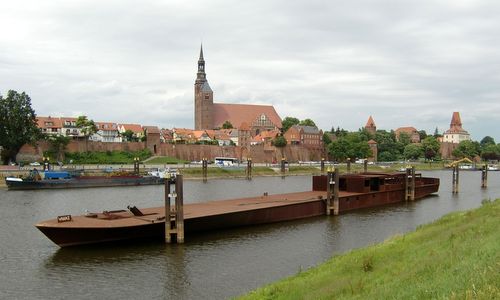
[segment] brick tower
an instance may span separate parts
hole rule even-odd
[[[365,129],[370,133],[373,135],[375,135],[376,131],[376,126],[374,121],[371,115],[370,115],[368,120],[365,126]]]
[[[213,92],[210,87],[206,78],[205,67],[205,62],[203,56],[203,50],[201,44],[200,51],[200,56],[198,62],[198,68],[197,77],[195,83],[195,130],[213,129]]]

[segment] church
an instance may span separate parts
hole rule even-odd
[[[207,80],[205,70],[205,63],[203,55],[203,49],[201,45],[198,63],[198,70],[195,85],[195,130],[209,130],[222,128],[224,123],[229,122],[233,127],[243,131],[249,131],[250,135],[254,136],[264,131],[277,130],[282,128],[281,118],[277,113],[273,106],[267,105],[234,104],[222,103],[214,103],[214,94]]]

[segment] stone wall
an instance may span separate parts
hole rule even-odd
[[[311,149],[297,145],[288,145],[283,148],[277,148],[270,146],[259,145],[247,147],[230,146],[171,144],[159,144],[157,147],[157,155],[164,156],[168,156],[189,161],[198,161],[204,158],[211,159],[215,157],[233,157],[243,161],[250,157],[255,162],[271,163],[279,162],[283,156],[290,162],[305,161],[319,161],[323,156],[322,150]],[[82,152],[91,151],[95,152],[118,151],[136,151],[146,149],[146,144],[142,142],[104,143],[105,142],[81,141],[73,140],[67,147],[67,152]],[[43,152],[48,150],[50,147],[46,141],[40,141],[36,147],[29,145],[23,146],[17,157],[17,161],[39,161],[43,156]]]

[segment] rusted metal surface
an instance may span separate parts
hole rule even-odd
[[[313,181],[313,190],[311,191],[217,201],[183,205],[184,233],[194,232],[293,220],[326,214],[327,182],[327,176],[314,176]],[[70,221],[60,222],[55,219],[41,222],[35,226],[55,243],[62,247],[76,245],[139,238],[165,238],[165,206],[153,208],[140,208],[141,216],[137,216],[129,211],[118,211],[98,213],[91,213],[84,216],[70,216]],[[338,181],[339,185],[337,212],[342,213],[352,210],[377,206],[404,201],[405,194],[404,179],[404,174],[373,174],[341,176]],[[439,187],[439,179],[415,177],[415,199],[421,198],[437,191]],[[354,190],[358,190],[362,188],[363,192],[352,192],[349,184],[355,185]],[[347,185],[342,186],[342,178]],[[180,213],[177,206],[175,212]]]

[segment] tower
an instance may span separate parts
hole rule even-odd
[[[376,126],[373,119],[371,115],[370,115],[368,120],[365,126],[365,128],[370,134],[375,135],[376,131]]]
[[[200,50],[200,54],[198,62],[198,68],[197,77],[195,83],[195,130],[213,129],[213,92],[210,87],[206,78],[205,67],[205,61],[204,61],[202,45],[201,44]]]

